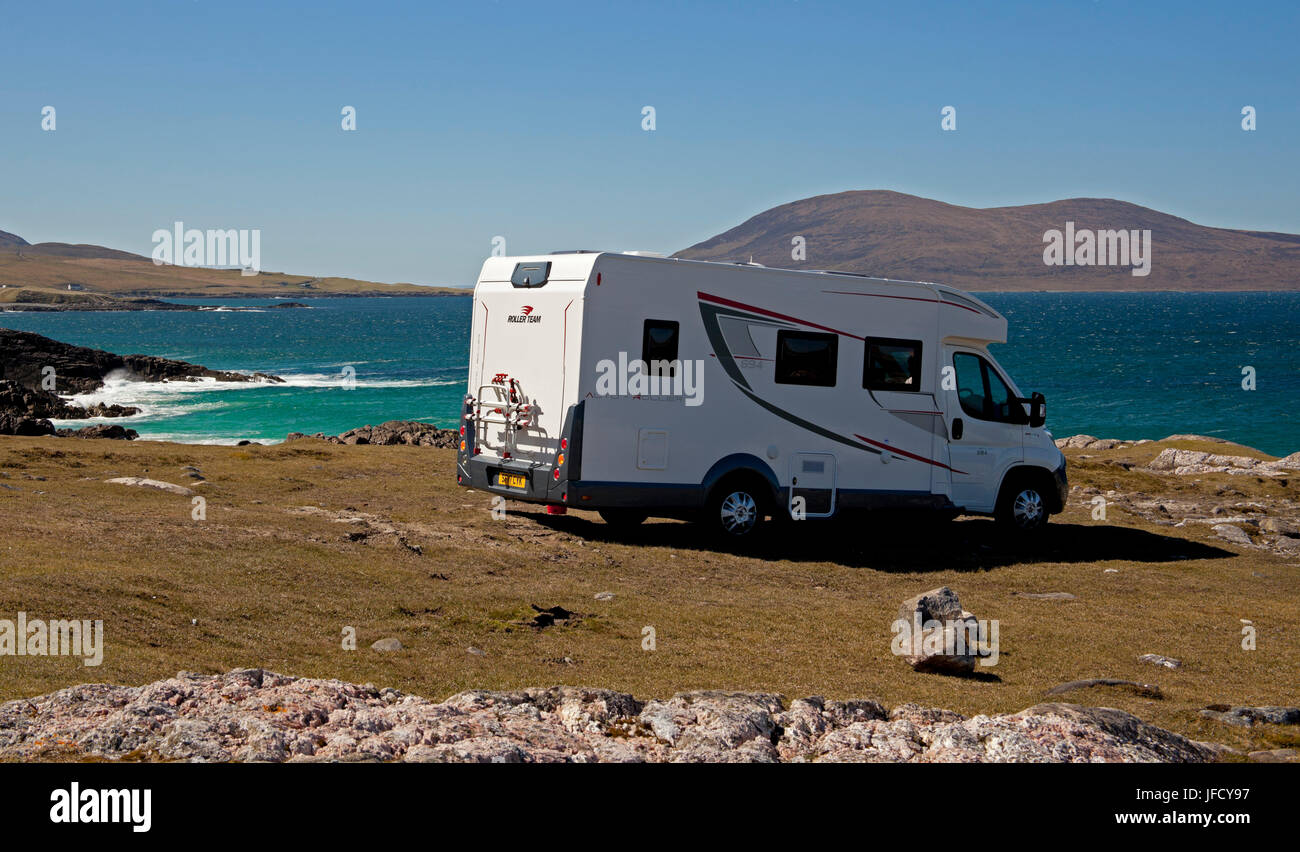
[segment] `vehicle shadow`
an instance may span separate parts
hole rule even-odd
[[[598,520],[525,511],[521,513],[543,526],[591,541],[732,553],[768,560],[828,562],[883,571],[916,572],[945,570],[976,571],[1016,564],[1049,562],[1082,563],[1114,560],[1154,563],[1235,557],[1231,551],[1178,537],[1112,525],[1052,523],[1026,541],[1011,540],[991,519],[966,519],[948,522],[880,513],[838,521],[769,524],[759,540],[739,546],[719,539],[697,524],[653,521],[631,529],[616,529]]]

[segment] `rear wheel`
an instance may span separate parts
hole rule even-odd
[[[995,514],[997,520],[1006,530],[1018,534],[1029,534],[1041,529],[1046,525],[1049,517],[1047,492],[1042,485],[1032,478],[1019,477],[1006,483],[1001,492]]]
[[[599,514],[603,521],[610,526],[619,529],[629,529],[636,528],[648,518],[648,513],[642,511],[631,509],[616,508],[599,510]]]
[[[704,519],[706,525],[726,540],[735,541],[746,541],[754,539],[765,518],[766,512],[766,501],[762,490],[749,480],[737,479],[720,484],[711,495]]]

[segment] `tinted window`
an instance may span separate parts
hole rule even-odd
[[[953,357],[959,401],[964,412],[973,417],[985,420],[1016,423],[1024,420],[1023,409],[995,369],[984,358],[968,353],[955,353]]]
[[[647,319],[644,324],[642,358],[646,365],[646,375],[659,375],[671,377],[675,374],[679,345],[679,322],[673,321]]]
[[[920,341],[882,338],[866,338],[863,388],[874,390],[919,391],[920,379],[922,345]]]
[[[986,407],[991,419],[1009,422],[1013,420],[1012,402],[1014,398],[1007,386],[993,367],[986,362],[983,363],[989,390]]]
[[[985,418],[985,393],[981,360],[977,356],[966,353],[954,353],[953,360],[956,376],[957,391],[961,407],[966,414],[981,419]]]
[[[523,262],[517,263],[511,278],[512,285],[517,288],[534,288],[543,286],[548,280],[552,262],[546,261],[544,262]]]
[[[833,334],[788,331],[783,329],[778,334],[775,370],[775,381],[779,383],[820,386],[835,386],[838,337]]]

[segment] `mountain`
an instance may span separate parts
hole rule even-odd
[[[681,258],[741,262],[751,260],[768,266],[848,271],[889,278],[934,281],[974,290],[1300,290],[1300,235],[1205,227],[1162,212],[1114,199],[1078,198],[1031,205],[989,208],[964,207],[890,191],[868,190],[817,196],[772,208],[719,235],[677,253]],[[1129,265],[1048,265],[1044,262],[1045,234],[1054,229],[1063,232],[1071,221],[1076,232],[1109,230],[1150,231],[1150,274],[1134,277],[1132,259]],[[792,239],[800,235],[805,240],[806,260],[792,260]]]
[[[282,296],[297,298],[316,295],[429,295],[466,294],[467,290],[406,284],[389,284],[345,278],[324,278],[267,271],[246,277],[238,270],[153,264],[152,258],[101,246],[55,242],[32,244],[14,234],[0,231],[0,302],[6,289],[31,287],[38,291],[71,291],[122,297],[189,297],[234,298]]]

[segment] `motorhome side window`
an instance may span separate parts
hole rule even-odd
[[[984,358],[968,353],[954,353],[953,358],[959,402],[963,410],[969,415],[979,419],[1004,422],[1019,422],[1019,416],[1013,407],[1015,398],[994,368]]]
[[[776,383],[818,386],[835,386],[836,380],[838,335],[833,334],[783,330],[778,332],[775,377]]]
[[[675,374],[679,348],[679,322],[673,321],[648,319],[644,322],[642,359],[646,365],[647,375],[673,377]]]
[[[863,388],[871,390],[916,392],[920,390],[922,342],[914,340],[879,338],[867,338],[865,342],[865,358],[863,378]]]

